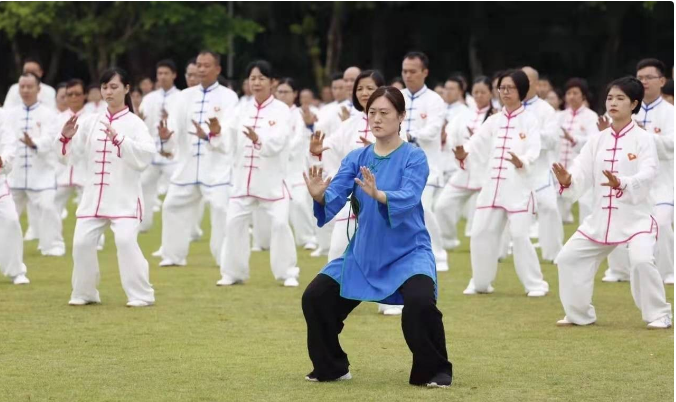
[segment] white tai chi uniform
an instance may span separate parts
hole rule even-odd
[[[467,116],[470,111],[469,107],[459,100],[451,104],[446,104],[446,110],[444,126],[442,129],[442,133],[446,132],[447,135],[445,143],[442,139],[442,176],[442,184],[445,185],[452,176],[454,172],[459,169],[455,160],[452,147],[447,134],[452,131],[450,126],[457,122],[460,116]],[[438,225],[442,226],[440,221]]]
[[[630,260],[631,292],[637,307],[641,310],[643,320],[649,323],[671,314],[671,306],[666,302],[664,287],[653,254],[657,233],[657,224],[650,214],[654,206],[651,194],[651,187],[658,173],[658,162],[653,135],[647,133],[631,121],[628,126],[618,132],[609,127],[598,135],[590,138],[570,168],[572,182],[569,188],[561,188],[562,195],[572,201],[591,189],[593,205],[591,214],[584,221],[577,231],[566,243],[556,259],[559,271],[560,298],[568,321],[580,325],[586,325],[596,321],[595,309],[592,303],[594,280],[599,265],[613,249],[626,244]],[[602,170],[610,170],[620,181],[619,189],[601,185],[609,180],[603,175]]]
[[[23,248],[22,231],[14,202],[7,181],[7,176],[11,171],[15,160],[17,144],[17,140],[13,134],[5,129],[4,113],[0,110],[0,230],[0,271],[5,276],[12,278],[21,275],[25,275],[27,271],[23,261]]]
[[[582,106],[576,110],[568,108],[559,115],[559,126],[567,131],[570,135],[574,137],[574,142],[572,143],[561,135],[558,161],[566,168],[570,167],[573,161],[589,138],[598,132],[596,125],[598,121],[598,116],[595,112],[584,106]],[[564,222],[569,223],[573,222],[572,212],[571,211],[572,203],[560,197],[558,202],[560,214]],[[578,201],[580,223],[591,211],[591,201],[589,193],[580,197]]]
[[[146,215],[139,228],[143,232],[150,230],[153,223],[153,207],[157,197],[158,191],[158,185],[162,179],[170,180],[176,166],[176,161],[162,155],[164,146],[158,135],[158,127],[162,119],[164,113],[168,113],[171,109],[172,101],[178,98],[180,91],[175,86],[169,90],[159,89],[152,92],[144,97],[139,108],[144,117],[144,121],[151,135],[155,141],[157,151],[151,163],[141,176]]]
[[[224,250],[220,265],[223,279],[234,282],[247,280],[249,276],[250,238],[248,232],[253,212],[257,210],[265,211],[271,227],[270,242],[270,263],[275,280],[284,280],[298,277],[297,257],[293,234],[289,225],[289,191],[285,182],[289,158],[288,146],[293,136],[290,110],[286,104],[271,96],[261,104],[254,99],[240,109],[239,114],[227,132],[228,140],[228,149],[233,151],[233,187],[227,214],[226,234]],[[251,127],[258,136],[258,142],[254,143],[244,134],[245,126]]]
[[[79,130],[71,140],[62,137],[56,142],[59,156],[63,159],[74,157],[84,161],[85,171],[85,182],[81,201],[76,212],[77,219],[73,243],[73,254],[72,299],[80,299],[86,302],[101,302],[97,288],[100,278],[97,250],[98,238],[108,226],[114,234],[122,286],[130,302],[139,301],[149,303],[154,303],[154,291],[149,281],[149,268],[137,241],[139,225],[143,217],[143,203],[140,177],[143,170],[148,166],[155,152],[154,144],[143,121],[126,108],[112,116],[107,112],[91,116],[78,121]],[[104,121],[109,123],[118,134],[111,140],[100,130],[105,129]]]
[[[34,212],[31,223],[39,238],[39,247],[43,254],[63,255],[65,251],[65,246],[62,235],[62,225],[60,214],[54,202],[56,190],[56,160],[53,150],[53,143],[55,139],[53,125],[56,119],[56,113],[51,109],[45,106],[40,101],[28,107],[24,105],[5,110],[5,130],[17,140],[24,138],[24,133],[29,134],[37,148],[32,148],[25,144],[17,141],[16,158],[12,171],[9,175],[9,183],[19,216],[26,206],[32,207]]]
[[[534,193],[537,205],[538,235],[542,253],[542,258],[549,261],[553,261],[563,245],[564,234],[562,221],[557,204],[557,188],[554,184],[556,180],[551,169],[551,165],[555,162],[560,141],[559,135],[560,131],[557,123],[555,110],[545,101],[536,96],[523,102],[525,108],[537,117],[539,124],[541,143],[541,149],[540,154],[534,165],[535,189]]]
[[[648,133],[654,136],[659,164],[658,174],[652,185],[652,198],[655,203],[653,214],[658,226],[658,233],[655,254],[657,267],[665,283],[673,284],[674,266],[674,232],[672,227],[674,215],[674,107],[660,97],[649,105],[643,104],[638,114],[634,116],[634,120],[641,124]],[[609,268],[606,272],[606,276],[627,280],[629,279],[629,258],[626,247],[618,247],[608,257]]]
[[[429,232],[438,271],[448,271],[448,261],[447,254],[443,247],[441,233],[437,220],[433,212],[433,204],[437,193],[443,186],[443,167],[441,147],[441,137],[446,111],[446,106],[442,98],[435,92],[424,86],[416,94],[412,94],[407,88],[402,91],[406,104],[406,117],[402,124],[401,133],[410,138],[412,142],[417,143],[427,156],[430,171],[426,186],[423,192],[422,201],[426,226]]]
[[[61,163],[57,164],[57,188],[55,196],[55,202],[58,213],[63,211],[66,206],[68,200],[75,191],[83,186],[84,182],[84,175],[85,169],[83,165],[83,161],[78,160],[74,157],[68,159],[68,166]],[[78,119],[85,119],[89,114],[82,109],[76,114],[69,109],[58,114],[53,130],[55,130],[54,138],[58,138],[63,127],[70,118],[77,115]]]
[[[43,105],[56,112],[56,93],[55,89],[47,84],[40,82],[40,89],[38,93],[38,101]],[[3,106],[6,112],[7,110],[13,107],[19,107],[23,105],[23,102],[20,96],[18,83],[14,83],[10,88],[7,93]]]
[[[205,199],[210,205],[211,228],[210,249],[214,259],[219,265],[225,230],[231,174],[232,157],[227,154],[224,135],[238,100],[235,92],[216,83],[206,89],[199,85],[183,90],[169,112],[169,129],[175,132],[163,146],[165,151],[171,153],[177,162],[162,209],[162,258],[178,265],[185,265],[189,249],[191,231],[197,222],[200,210],[200,200]],[[222,128],[221,134],[204,140],[195,135],[194,121],[200,124],[205,133],[209,133],[208,119],[217,117]]]
[[[548,292],[549,288],[542,275],[537,255],[529,237],[529,230],[535,211],[535,202],[533,192],[535,177],[534,165],[539,155],[541,147],[538,121],[536,116],[525,109],[523,105],[509,114],[504,107],[501,112],[491,116],[471,138],[466,147],[468,157],[461,167],[472,169],[480,169],[486,178],[479,194],[471,233],[470,250],[473,278],[467,288],[481,293],[490,292],[492,282],[497,272],[499,251],[498,245],[507,223],[509,223],[509,232],[512,238],[514,251],[514,263],[517,274],[527,293],[532,292]],[[523,163],[522,168],[517,168],[507,160],[511,158],[508,152],[513,152]]]
[[[480,169],[457,169],[443,188],[434,205],[434,211],[441,230],[444,244],[446,248],[451,248],[452,243],[458,241],[457,230],[457,224],[465,205],[470,203],[466,232],[471,226],[476,200],[475,196],[481,189],[485,176]],[[486,115],[491,108],[488,106],[482,109],[473,108],[457,116],[446,125],[447,139],[447,147],[451,149],[467,143],[473,134],[477,132],[486,119]],[[455,162],[455,158],[450,155],[446,157]]]

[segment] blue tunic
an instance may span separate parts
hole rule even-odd
[[[404,282],[414,275],[426,275],[434,281],[436,298],[436,267],[429,235],[425,225],[421,197],[427,181],[429,167],[423,150],[408,143],[404,143],[386,157],[375,154],[373,145],[352,151],[343,159],[339,170],[325,192],[325,205],[314,202],[314,214],[320,228],[330,221],[345,205],[349,196],[353,191],[359,203],[358,227],[343,256],[330,262],[321,272],[331,277],[340,284],[340,295],[345,298],[364,301],[375,301],[387,304],[403,304],[403,299],[398,290]],[[387,204],[380,203],[362,191],[354,181],[355,176],[363,180],[360,170],[361,165],[368,167],[375,176],[378,189],[387,193]]]

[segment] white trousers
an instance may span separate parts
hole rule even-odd
[[[538,235],[543,260],[554,261],[563,246],[564,233],[562,220],[559,211],[557,203],[557,194],[555,186],[551,185],[534,193],[537,205]]]
[[[192,229],[197,225],[200,212],[200,203],[203,199],[209,203],[210,209],[211,225],[210,250],[216,263],[220,265],[221,250],[223,243],[229,196],[229,186],[210,187],[199,185],[179,186],[171,184],[163,204],[162,213],[162,257],[178,263],[186,259],[188,255]]]
[[[663,280],[674,276],[674,231],[672,226],[673,222],[674,207],[670,205],[657,205],[654,210],[654,216],[658,226],[658,231],[655,252],[655,264]],[[619,246],[608,255],[608,268],[604,274],[609,275],[625,280],[629,280],[630,272],[630,266],[629,253],[626,246]]]
[[[339,220],[335,220],[331,237],[330,247],[328,253],[328,262],[329,262],[342,256],[345,252],[349,244],[348,237],[352,239],[355,233],[357,221],[354,219],[341,219]],[[347,213],[343,215],[339,213],[338,217],[347,218]]]
[[[433,211],[433,207],[435,200],[435,196],[439,189],[429,185],[424,188],[421,201],[423,206],[425,223],[430,236],[433,253],[436,261],[436,266],[437,270],[448,271],[448,258],[447,253],[443,246],[441,231],[435,215]]]
[[[54,202],[56,206],[56,209],[60,216],[62,212],[66,207],[68,201],[71,197],[76,191],[78,187],[72,186],[62,186],[57,188],[55,193]]]
[[[265,250],[269,250],[270,246],[271,225],[267,218],[265,211],[259,209],[252,213],[252,234],[253,242],[254,246],[260,249]]]
[[[600,264],[617,246],[600,244],[590,241],[577,231],[563,247],[556,260],[559,272],[559,285],[560,297],[566,316],[570,322],[580,325],[590,324],[596,321],[595,309],[592,302],[595,275]],[[656,240],[654,234],[642,234],[636,236],[628,242],[627,247],[630,264],[630,280],[631,292],[635,303],[642,313],[642,319],[646,322],[651,322],[671,314],[671,306],[666,301],[664,286],[659,273],[656,267],[653,252]]]
[[[170,178],[174,171],[177,164],[160,164],[162,165],[150,164],[142,173],[141,180],[144,204],[143,209],[144,213],[143,220],[140,225],[140,231],[143,232],[150,230],[153,224],[154,207],[158,194],[158,190],[160,181],[163,177]]]
[[[471,222],[474,213],[476,201],[476,197],[472,197],[479,191],[460,188],[450,185],[446,185],[441,191],[434,204],[433,210],[441,232],[442,238],[444,243],[456,240],[458,239],[457,229],[457,225],[466,204],[474,203],[468,211],[468,219],[466,227],[466,233],[468,233],[468,228],[471,227]]]
[[[0,271],[5,276],[12,278],[27,272],[26,267],[23,262],[23,246],[22,231],[14,202],[11,195],[0,197]]]
[[[313,206],[312,199],[304,183],[291,186],[290,189],[292,198],[290,202],[290,223],[293,228],[297,245],[302,246],[307,243],[316,241],[315,232],[315,224],[313,214]]]
[[[549,288],[548,283],[544,281],[539,262],[535,249],[529,238],[529,229],[534,216],[530,212],[518,213],[508,213],[502,209],[478,209],[475,213],[470,244],[470,253],[473,277],[469,284],[480,292],[485,292],[494,280],[497,272],[499,252],[499,245],[508,222],[513,245],[513,255],[516,272],[527,293],[533,291],[539,291],[548,292]]]
[[[276,201],[265,201],[250,197],[231,199],[228,207],[225,239],[220,267],[222,276],[235,280],[243,281],[249,279],[250,239],[248,229],[251,224],[253,212],[257,210],[264,211],[267,219],[270,223],[270,263],[273,274],[276,280],[284,280],[292,277],[297,278],[299,273],[297,266],[297,257],[293,234],[289,225],[289,198]]]
[[[137,241],[140,222],[136,219],[107,219],[88,218],[77,220],[75,230],[73,244],[73,265],[72,285],[73,289],[71,297],[94,302],[100,302],[100,297],[97,289],[100,279],[99,265],[97,255],[97,246],[100,236],[109,225],[113,232],[117,251],[117,258],[122,286],[129,301],[142,301],[151,303],[155,301],[153,288],[149,281],[149,268]]]
[[[16,208],[16,212],[19,217],[27,205],[32,205],[38,216],[31,216],[38,219],[33,219],[31,223],[39,236],[39,248],[44,252],[56,247],[65,249],[65,245],[62,234],[62,223],[60,215],[61,211],[56,209],[55,200],[55,190],[32,191],[18,190],[12,190],[12,194]]]

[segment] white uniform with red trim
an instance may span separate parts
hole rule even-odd
[[[564,246],[556,260],[559,270],[560,296],[568,321],[582,326],[597,321],[592,300],[594,278],[600,262],[618,246],[627,244],[631,268],[631,287],[632,295],[644,321],[651,322],[671,314],[671,306],[666,302],[664,287],[658,270],[655,265],[654,250],[657,233],[657,224],[651,214],[654,206],[650,191],[658,172],[658,160],[653,136],[638,127],[633,121],[617,133],[612,127],[589,139],[570,169],[573,183],[567,188],[561,188],[561,195],[572,202],[591,188],[593,204],[591,213]],[[603,175],[602,170],[610,170],[620,181],[619,189],[601,185],[609,180]]]
[[[163,261],[179,265],[185,265],[189,249],[191,230],[185,230],[195,226],[199,217],[200,201],[205,200],[210,204],[211,225],[210,250],[216,263],[220,264],[221,253],[225,234],[225,226],[231,180],[232,157],[227,152],[225,142],[226,129],[238,102],[236,94],[231,90],[216,83],[206,88],[199,85],[184,90],[172,104],[169,111],[169,129],[175,133],[163,146],[165,151],[171,153],[177,162],[162,209],[162,253]],[[209,133],[208,120],[214,117],[218,118],[221,128],[221,134],[204,140],[196,136],[193,121],[200,124],[205,133]]]
[[[598,122],[598,116],[595,112],[584,106],[582,106],[576,110],[568,108],[559,115],[559,126],[567,131],[570,135],[574,137],[574,142],[572,143],[561,135],[558,161],[566,168],[570,167],[573,161],[577,156],[589,137],[599,132],[595,124]],[[571,208],[573,204],[559,197],[559,208],[560,214],[564,222],[573,222]],[[587,194],[578,200],[579,208],[579,220],[581,223],[590,212],[591,206],[591,200]]]
[[[153,221],[153,208],[158,192],[158,184],[162,179],[169,181],[176,167],[176,161],[161,155],[164,150],[164,144],[160,139],[158,133],[158,127],[162,119],[163,115],[171,110],[173,102],[181,92],[175,87],[166,91],[162,89],[155,90],[144,97],[139,108],[144,117],[144,121],[156,145],[156,153],[151,163],[143,173],[141,178],[144,197],[146,215],[140,227],[140,231],[148,231],[152,227]]]
[[[270,261],[273,274],[276,280],[284,280],[298,277],[297,257],[293,234],[289,225],[289,191],[285,181],[288,173],[289,153],[289,144],[293,136],[292,127],[292,116],[288,106],[271,96],[260,104],[254,99],[241,108],[237,117],[224,134],[228,137],[228,150],[232,150],[233,160],[233,187],[228,208],[224,252],[221,261],[221,273],[224,279],[232,281],[243,281],[249,278],[250,241],[247,235],[252,213],[257,210],[265,211],[267,218],[271,223],[270,248]],[[258,134],[258,140],[255,144],[243,133],[248,125]]]
[[[469,107],[459,100],[451,104],[446,104],[445,125],[442,129],[442,133],[446,132],[447,137],[445,143],[442,139],[442,176],[442,184],[445,185],[452,176],[454,172],[458,170],[458,167],[454,157],[453,150],[448,138],[448,132],[453,131],[449,126],[454,124],[461,116],[468,116],[471,110],[475,110],[477,107]]]
[[[523,105],[510,113],[504,108],[500,113],[491,116],[472,137],[465,148],[469,154],[463,167],[467,169],[479,169],[484,176],[483,185],[477,200],[477,208],[472,226],[470,248],[473,277],[467,289],[483,292],[488,292],[497,272],[500,240],[507,224],[513,241],[514,263],[517,274],[527,293],[532,292],[548,292],[549,286],[543,279],[537,255],[529,237],[529,230],[535,211],[535,202],[533,193],[536,178],[535,163],[540,153],[541,147],[539,124],[536,116],[525,109]],[[509,161],[509,152],[514,152],[524,165],[518,169]],[[481,163],[488,156],[487,163]]]
[[[78,160],[74,157],[69,160],[68,165],[57,163],[57,188],[55,196],[55,203],[58,212],[62,211],[66,206],[68,200],[76,188],[81,188],[84,183],[84,175],[85,169],[82,162]],[[61,130],[68,120],[74,116],[78,116],[78,119],[85,119],[88,114],[83,109],[76,113],[69,109],[58,114],[52,130],[55,130],[54,137],[57,138],[60,136]]]
[[[447,254],[443,247],[440,227],[433,212],[433,204],[438,191],[443,187],[443,162],[441,144],[441,134],[446,114],[446,105],[442,98],[434,90],[429,90],[427,86],[424,86],[413,95],[408,88],[402,91],[406,104],[406,116],[401,126],[401,134],[418,144],[425,152],[428,160],[430,171],[425,189],[422,196],[422,202],[425,213],[424,219],[431,238],[433,252],[436,260],[437,270],[444,271],[448,270]]]
[[[16,150],[18,143],[11,131],[5,130],[5,117],[2,109],[0,109],[0,230],[0,271],[5,276],[13,278],[19,275],[25,275],[27,271],[23,261],[23,248],[22,231],[14,202],[10,192],[7,176],[11,171],[17,154]]]
[[[557,203],[557,189],[555,185],[556,180],[550,167],[555,162],[560,141],[559,135],[560,131],[556,119],[556,113],[553,107],[536,95],[534,97],[523,102],[525,108],[537,117],[539,124],[541,143],[541,149],[540,154],[534,165],[535,183],[534,193],[537,205],[538,234],[543,260],[553,261],[563,245],[564,230]]]
[[[70,299],[80,299],[91,302],[101,302],[97,287],[99,280],[99,268],[97,256],[97,245],[101,234],[109,225],[114,234],[122,285],[129,301],[154,302],[154,292],[149,280],[148,264],[137,242],[138,229],[143,216],[143,203],[140,177],[143,170],[149,165],[155,152],[153,141],[143,121],[126,108],[114,114],[106,113],[89,116],[78,121],[79,129],[71,140],[61,137],[56,143],[59,149],[58,155],[66,164],[70,158],[78,158],[85,163],[83,195],[76,213],[77,220],[73,243],[73,291]],[[106,128],[102,122],[108,122],[117,134],[112,140],[102,131]]]
[[[43,253],[61,255],[65,252],[65,245],[63,241],[60,213],[54,203],[56,188],[56,159],[53,152],[54,132],[52,126],[55,122],[56,114],[52,109],[38,102],[29,107],[23,106],[5,109],[5,130],[18,141],[24,138],[24,133],[29,134],[36,146],[35,150],[21,142],[17,142],[17,153],[12,171],[9,175],[9,183],[19,216],[28,203],[31,210],[31,224],[37,232],[39,239],[39,247]]]
[[[433,209],[440,227],[444,244],[447,248],[451,248],[458,241],[457,230],[457,224],[465,205],[469,203],[468,208],[470,212],[466,227],[466,233],[471,227],[476,199],[475,195],[480,191],[485,177],[479,169],[456,169],[438,196]],[[486,115],[490,109],[490,105],[482,109],[473,108],[459,115],[446,125],[447,139],[446,147],[450,149],[466,144],[473,134],[477,132],[486,119]],[[449,156],[452,160],[457,164],[454,156]]]

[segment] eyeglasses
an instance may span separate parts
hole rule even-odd
[[[498,91],[501,93],[509,93],[517,89],[516,86],[500,86],[499,88],[498,86]]]
[[[656,79],[661,78],[661,76],[656,76],[652,75],[640,76],[640,75],[636,77],[639,81],[643,82],[644,81],[650,81]]]
[[[66,96],[69,97],[77,97],[82,96],[85,94],[81,92],[76,93],[74,92],[68,93],[67,91]]]

